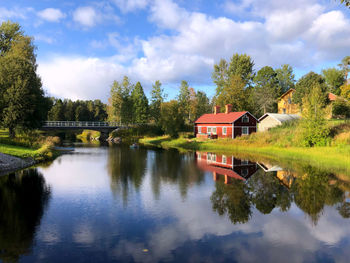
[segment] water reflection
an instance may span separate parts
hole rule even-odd
[[[143,149],[131,149],[126,146],[121,147],[110,147],[108,150],[108,173],[110,177],[111,183],[111,188],[114,195],[116,196],[121,193],[124,205],[128,205],[127,204],[129,193],[131,190],[139,191],[140,186],[142,185],[143,179],[145,175],[145,171],[147,162],[147,150]]]
[[[191,153],[181,154],[176,151],[137,149],[122,146],[110,147],[79,148],[73,153],[59,157],[50,166],[37,168],[30,185],[22,174],[0,178],[1,215],[0,220],[0,261],[47,262],[194,262],[303,262],[332,261],[346,262],[350,255],[350,226],[349,179],[344,175],[335,174],[295,163],[289,166],[261,161],[257,163],[247,160],[240,160],[232,156],[207,153]],[[46,208],[49,197],[50,207]],[[31,197],[23,198],[30,193]]]
[[[37,226],[39,226],[42,217],[50,198],[50,187],[46,184],[43,176],[35,169],[28,169],[0,177],[0,259],[5,262],[17,262],[22,255],[30,253]]]
[[[211,197],[213,209],[220,215],[228,215],[232,223],[246,223],[251,217],[252,205],[263,214],[270,214],[276,207],[282,212],[286,212],[290,209],[293,202],[304,212],[308,215],[314,225],[316,225],[326,205],[331,206],[336,206],[340,215],[346,218],[350,217],[350,203],[346,201],[346,194],[341,188],[342,184],[334,174],[330,174],[319,169],[309,166],[298,166],[296,171],[284,169],[277,165],[272,165],[268,163],[256,163],[246,160],[240,160],[231,156],[209,153],[201,153],[197,152],[196,156],[198,167],[204,170],[212,172],[214,181],[218,181],[215,185],[215,190]]]

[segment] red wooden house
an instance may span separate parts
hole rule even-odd
[[[238,136],[244,135],[248,135],[252,133],[257,131],[257,125],[258,121],[252,114],[247,111],[239,112],[232,112],[232,104],[225,105],[225,113],[220,113],[220,107],[215,105],[213,114],[205,114],[198,118],[195,122],[195,126],[194,128],[196,137],[206,138],[209,136],[221,138],[234,138]]]

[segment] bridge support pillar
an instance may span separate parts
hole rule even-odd
[[[105,142],[108,138],[109,136],[109,132],[107,131],[100,131],[100,134],[99,141],[104,141]]]

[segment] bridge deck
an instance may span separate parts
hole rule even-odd
[[[90,128],[91,129],[97,129],[101,128],[114,129],[122,127],[126,127],[127,126],[116,122],[103,122],[83,121],[46,121],[45,123],[44,121],[42,128],[52,128],[50,129],[57,128],[71,128],[86,129]]]

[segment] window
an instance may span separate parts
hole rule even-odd
[[[286,114],[286,109],[284,107],[283,112],[283,114]]]
[[[201,154],[198,153],[197,155],[197,159],[199,159],[200,161],[201,157]]]
[[[211,153],[207,153],[207,161],[211,161]]]
[[[227,133],[227,127],[223,127],[223,135],[226,135]]]
[[[247,127],[242,127],[242,135],[248,135],[249,133],[249,128]]]
[[[249,161],[247,160],[241,160],[241,165],[248,165]]]
[[[222,163],[225,164],[227,163],[226,156],[224,154],[222,157]]]
[[[202,127],[198,127],[198,133],[201,134],[202,133],[201,128]]]
[[[216,154],[212,154],[212,158],[211,158],[213,162],[214,160],[216,163]]]
[[[211,132],[211,127],[208,127],[207,129],[207,133],[210,134]]]
[[[291,98],[288,98],[288,104],[291,104],[292,103]]]
[[[213,134],[216,134],[216,130],[217,128],[215,126],[213,129],[212,127]]]
[[[248,123],[249,121],[249,117],[245,115],[244,117],[243,115],[242,122],[244,123]]]

